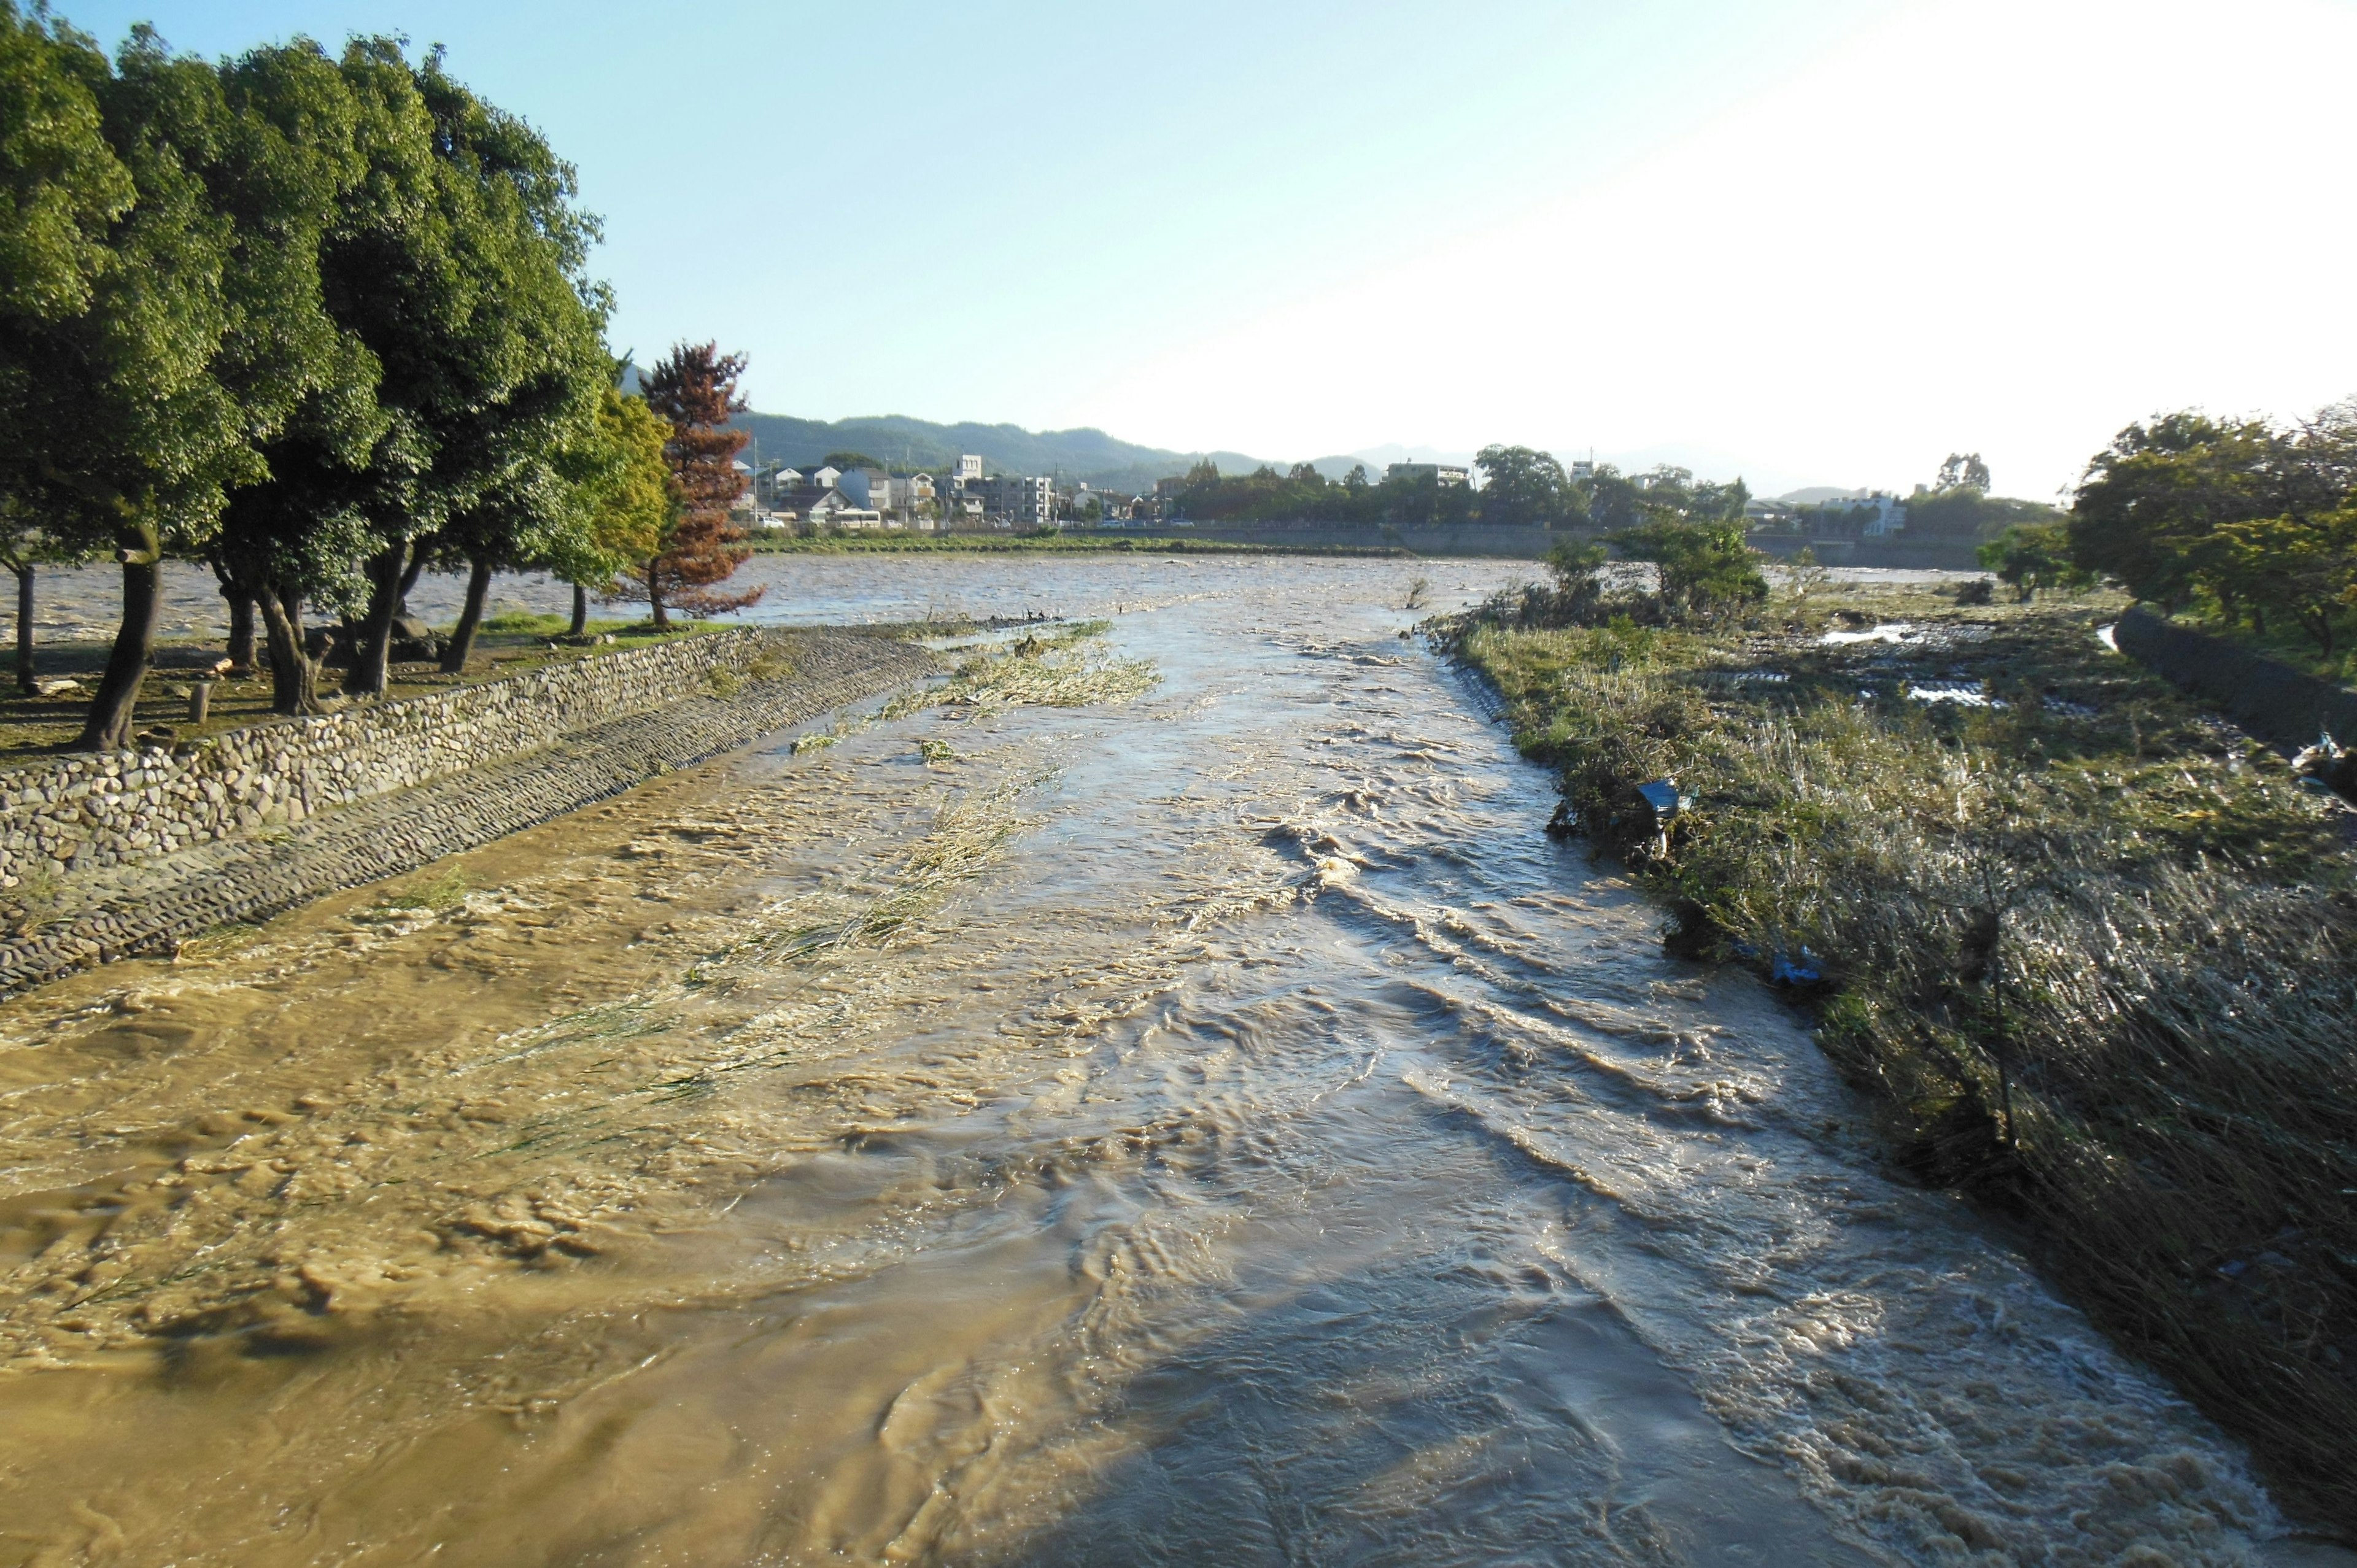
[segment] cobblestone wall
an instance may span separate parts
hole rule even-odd
[[[0,772],[0,892],[178,852],[256,829],[300,822],[319,811],[452,776],[481,763],[535,750],[571,732],[667,703],[708,686],[719,670],[734,680],[780,648],[777,634],[746,628],[555,665],[498,681],[408,699],[361,704],[329,715],[263,724],[188,746],[58,757]]]
[[[923,649],[887,639],[839,635],[803,635],[786,641],[791,670],[766,666],[759,656],[780,646],[761,638],[715,650],[712,639],[694,645],[722,668],[746,667],[744,685],[724,695],[710,692],[712,662],[667,664],[673,676],[694,683],[660,706],[571,731],[557,744],[468,766],[462,772],[407,790],[378,794],[276,832],[230,835],[165,857],[78,873],[32,908],[16,911],[15,929],[0,938],[0,994],[9,994],[70,972],[127,956],[170,952],[178,941],[229,922],[259,920],[328,893],[395,875],[614,795],[652,778],[925,676],[938,667]],[[497,721],[484,727],[493,736],[517,734]]]

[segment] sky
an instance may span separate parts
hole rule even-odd
[[[683,338],[745,350],[754,406],[817,419],[878,413],[1103,430],[1151,446],[1295,460],[1392,446],[1458,455],[1499,441],[1642,467],[1668,460],[1771,494],[1807,484],[1911,489],[1953,451],[1982,452],[2002,493],[2052,498],[2126,422],[2170,408],[2296,416],[2357,392],[2357,317],[2341,282],[2357,241],[2357,118],[2343,107],[2357,61],[2357,0],[908,0],[659,7],[591,0],[55,0],[62,16],[109,42],[143,19],[177,48],[215,56],[302,33],[332,44],[361,31],[446,45],[453,73],[538,126],[574,165],[606,239],[592,265],[617,291],[612,344],[646,360]]]

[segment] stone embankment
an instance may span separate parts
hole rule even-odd
[[[0,777],[0,833],[16,890],[8,933],[0,939],[0,995],[118,957],[170,952],[179,941],[229,922],[259,920],[333,891],[391,876],[551,819],[669,771],[920,678],[938,668],[923,649],[878,638],[742,630],[596,659],[453,692],[234,733],[208,746],[70,758]]]
[[[2261,739],[2287,746],[2303,746],[2328,733],[2345,744],[2357,742],[2357,692],[2305,674],[2286,664],[2194,629],[2174,624],[2140,607],[2123,616],[2113,631],[2115,646],[2180,688],[2219,704]]]
[[[597,724],[664,704],[708,682],[717,670],[737,678],[778,651],[773,634],[748,628],[544,668],[511,678],[399,701],[367,703],[319,717],[265,723],[188,746],[58,757],[0,773],[0,892],[160,856],[463,772],[486,760],[523,753]]]

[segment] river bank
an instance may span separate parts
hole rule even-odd
[[[1103,618],[952,650],[935,702],[864,704],[394,879],[0,1003],[0,1541],[17,1557],[202,1565],[939,1562],[1891,1563],[2290,1562],[2284,1523],[2238,1445],[2045,1287],[2011,1237],[1944,1193],[1890,1177],[1868,1114],[1775,996],[1742,972],[1664,956],[1644,890],[1539,831],[1555,802],[1453,670],[1405,633],[1519,580],[1501,564],[1288,559],[807,559],[761,616],[833,623]]]
[[[188,940],[263,920],[328,893],[397,875],[630,789],[651,778],[916,681],[937,668],[922,650],[874,638],[737,632],[665,650],[664,668],[619,670],[650,662],[642,652],[479,687],[459,700],[374,705],[324,718],[222,735],[205,746],[66,762],[0,777],[7,796],[0,994],[15,993],[97,963],[178,949]]]
[[[1627,864],[1672,907],[1678,950],[1746,964],[1806,1003],[1827,1054],[1876,1098],[1902,1165],[2032,1222],[2043,1263],[2101,1323],[2256,1445],[2292,1496],[2344,1532],[2357,1532],[2345,1444],[2357,1426],[2357,1170],[2351,1041],[2357,1030],[2357,928],[2347,808],[2299,786],[2281,756],[2241,736],[2096,639],[2111,603],[1960,607],[1943,595],[1846,585],[1803,599],[1780,596],[1758,628],[1714,633],[1523,626],[1512,609],[1459,622],[1448,635],[1458,654],[1497,685],[1523,753],[1560,772],[1563,824]],[[1660,809],[1638,787],[1669,780]]]

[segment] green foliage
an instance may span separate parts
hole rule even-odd
[[[1659,596],[1670,618],[1678,622],[1718,620],[1767,599],[1770,588],[1758,568],[1756,553],[1746,542],[1740,521],[1694,522],[1657,519],[1615,533],[1611,542],[1630,558],[1656,564],[1660,577]]]
[[[1978,564],[2014,589],[2018,602],[2030,603],[2040,589],[2082,592],[2094,585],[2095,575],[2078,565],[2070,554],[2068,530],[2061,523],[2014,525],[2000,537],[1981,546],[1977,553]]]
[[[0,0],[0,321],[48,323],[72,319],[90,309],[99,280],[110,264],[109,232],[135,197],[131,177],[106,140],[94,86],[108,71],[88,38],[38,11],[24,16],[12,0]]]
[[[1980,542],[1995,538],[2010,526],[2058,522],[2062,515],[2056,509],[2031,501],[1989,496],[1975,489],[1959,486],[1910,499],[1906,504],[1905,532],[1908,538]],[[1837,513],[1843,509],[1836,502],[1820,511]]]
[[[2342,403],[2289,430],[2255,420],[2222,422],[2190,411],[2128,427],[2093,460],[2076,497],[2069,528],[2069,553],[2078,566],[2118,579],[2136,596],[2173,611],[2201,603],[2265,638],[2271,618],[2299,627],[2328,661],[2338,649],[2357,606],[2357,406]]]
[[[558,530],[543,557],[558,579],[601,593],[611,591],[620,572],[656,554],[678,508],[670,489],[664,449],[670,428],[638,398],[625,398],[610,386],[600,396],[592,438],[571,449],[565,472],[573,486],[571,526]]]
[[[1480,499],[1483,521],[1511,526],[1552,526],[1564,516],[1570,483],[1562,467],[1552,455],[1522,446],[1494,446],[1485,447],[1475,459],[1486,480]]]

